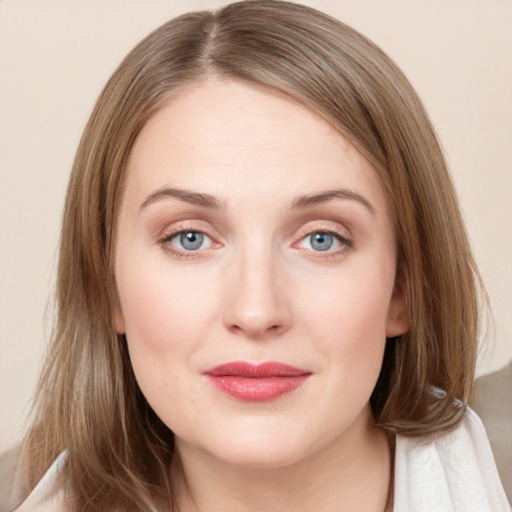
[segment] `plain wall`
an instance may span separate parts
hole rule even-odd
[[[152,29],[181,12],[214,7],[226,2],[209,0],[181,1],[105,0],[0,0],[0,452],[19,440],[25,427],[29,401],[35,386],[51,322],[51,310],[44,323],[46,305],[52,287],[62,205],[69,171],[80,134],[101,87],[124,55]],[[373,39],[400,65],[421,95],[440,135],[459,193],[473,247],[493,304],[496,321],[493,349],[486,343],[479,365],[479,374],[487,373],[506,364],[512,356],[512,1],[503,0],[313,0],[304,3],[331,13]]]

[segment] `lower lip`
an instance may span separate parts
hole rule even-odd
[[[237,399],[250,402],[260,402],[273,400],[300,387],[307,379],[311,375],[305,374],[296,376],[277,376],[258,378],[248,378],[237,376],[208,376],[210,381],[219,390]]]

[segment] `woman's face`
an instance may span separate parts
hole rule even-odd
[[[131,361],[140,388],[157,415],[175,434],[178,451],[207,456],[226,463],[257,467],[279,467],[319,452],[337,443],[352,442],[367,428],[370,418],[368,401],[379,375],[387,336],[397,336],[407,329],[407,316],[401,295],[394,292],[396,259],[394,232],[381,185],[373,168],[341,135],[317,115],[293,101],[258,87],[212,78],[175,96],[145,125],[131,152],[119,215],[115,253],[115,271],[120,307],[115,314],[116,331],[126,334]]]

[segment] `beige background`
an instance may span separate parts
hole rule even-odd
[[[61,209],[68,174],[80,134],[102,85],[127,51],[152,29],[178,13],[221,5],[222,1],[123,0],[0,0],[0,452],[20,438],[44,349],[52,313],[44,324],[45,308],[52,285]],[[493,349],[485,347],[479,365],[480,375],[503,367],[512,357],[512,6],[511,0],[313,0],[302,2],[327,11],[360,30],[384,48],[405,71],[423,99],[440,135],[458,188],[473,246],[492,300],[496,321]]]

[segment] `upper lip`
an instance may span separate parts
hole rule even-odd
[[[270,361],[255,365],[247,362],[239,361],[235,361],[210,368],[204,372],[204,374],[217,377],[228,376],[235,376],[245,378],[258,378],[281,377],[292,377],[312,374],[312,372],[283,363]]]

